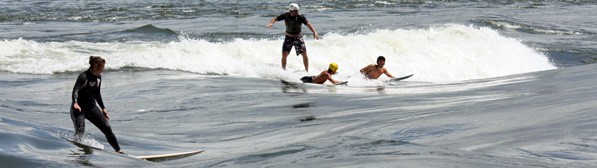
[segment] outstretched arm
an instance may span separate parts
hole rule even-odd
[[[275,16],[266,27],[267,28],[271,29],[274,23],[277,22],[277,18]]]
[[[331,74],[328,78],[328,80],[334,84],[342,82],[343,81],[338,81],[333,79],[331,76]]]
[[[315,29],[314,28],[310,23],[309,21],[306,25],[313,33],[314,38],[317,40],[319,40],[319,36]]]
[[[390,74],[387,70],[387,69],[384,68],[384,74],[391,78],[396,78]]]

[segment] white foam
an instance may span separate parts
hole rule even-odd
[[[85,145],[100,149],[104,149],[104,145],[102,144],[98,141],[92,138],[86,137],[84,138],[82,138],[80,142],[81,144],[85,144]]]
[[[346,80],[356,77],[360,78],[359,69],[369,64],[373,64],[378,55],[386,56],[386,68],[395,76],[415,74],[410,80],[432,82],[454,81],[494,77],[557,68],[551,64],[546,56],[523,44],[517,39],[505,37],[491,29],[460,25],[446,25],[424,29],[416,29],[378,30],[367,34],[341,35],[332,33],[324,35],[320,41],[305,37],[310,63],[310,74],[314,75],[325,69],[330,62],[336,62],[340,65],[338,78]],[[132,42],[94,43],[73,41],[69,42],[47,42],[43,43],[22,39],[0,41],[0,70],[22,73],[47,74],[68,71],[81,71],[88,67],[87,60],[90,55],[100,55],[107,59],[107,69],[115,69],[126,67],[159,68],[186,71],[204,74],[219,74],[246,77],[269,78],[295,78],[301,75],[283,71],[280,66],[282,39],[236,39],[229,42],[210,42],[199,39],[191,39],[181,36],[179,42],[162,43],[158,42]],[[294,49],[288,58],[287,69],[291,72],[303,70],[302,58],[295,56]]]

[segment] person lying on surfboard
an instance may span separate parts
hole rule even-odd
[[[384,68],[385,62],[385,57],[381,56],[380,55],[377,59],[377,65],[375,64],[371,64],[361,69],[360,72],[365,75],[368,79],[377,79],[383,74],[391,78],[395,78],[386,70],[388,69]]]
[[[322,71],[319,75],[315,76],[305,76],[300,79],[302,81],[305,83],[311,83],[322,84],[326,82],[328,80],[334,84],[340,83],[341,81],[334,80],[332,77],[333,74],[337,74],[336,73],[338,69],[338,65],[335,63],[331,63],[327,71]]]

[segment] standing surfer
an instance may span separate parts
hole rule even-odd
[[[119,146],[116,138],[108,122],[109,118],[108,112],[105,108],[100,91],[101,85],[101,73],[103,72],[105,64],[105,60],[98,56],[91,56],[89,59],[89,69],[79,75],[73,88],[72,95],[72,101],[70,113],[75,129],[75,141],[80,141],[81,138],[85,130],[85,119],[89,120],[92,123],[99,129],[100,129],[116,152],[122,153]]]
[[[305,16],[299,13],[299,6],[295,3],[291,3],[289,7],[290,11],[273,18],[270,23],[265,27],[272,28],[273,24],[278,21],[284,20],[286,25],[285,38],[282,49],[282,59],[281,61],[283,69],[286,69],[286,61],[289,54],[293,46],[294,46],[297,56],[301,54],[303,58],[303,63],[306,71],[308,72],[308,57],[306,47],[304,42],[301,27],[302,29],[302,24],[306,25],[313,33],[314,38],[318,40],[319,38],[318,34],[313,27],[308,21]]]

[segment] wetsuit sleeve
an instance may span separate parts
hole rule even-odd
[[[284,14],[282,14],[277,17],[276,16],[276,21],[280,21],[286,19],[286,15],[287,16],[285,12]]]
[[[83,73],[79,75],[73,88],[72,95],[72,101],[75,103],[77,103],[78,98],[80,89],[82,88],[85,83],[86,79],[86,77],[84,73]]]
[[[102,78],[100,76],[99,78],[101,82],[99,83],[97,93],[95,98],[97,102],[101,108],[101,109],[105,109],[105,108],[101,94],[101,84],[104,82],[100,79]]]
[[[304,15],[300,15],[300,17],[299,17],[302,23],[302,24],[306,25],[308,22],[308,21]]]

